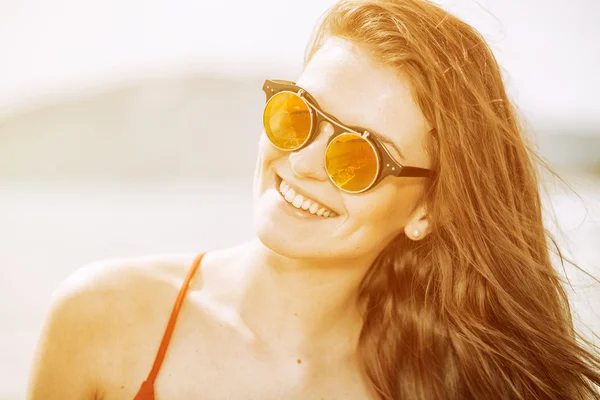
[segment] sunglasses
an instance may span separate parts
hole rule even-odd
[[[274,147],[284,151],[296,151],[308,145],[317,135],[318,128],[323,121],[331,123],[335,130],[329,139],[325,153],[325,166],[330,180],[341,190],[348,193],[362,193],[372,188],[388,176],[405,177],[431,177],[433,170],[402,165],[395,161],[383,143],[384,140],[392,145],[389,140],[385,140],[379,135],[359,127],[349,127],[321,109],[315,99],[305,90],[290,81],[276,80],[266,80],[262,88],[266,95],[266,103],[263,115],[263,123],[266,135]]]

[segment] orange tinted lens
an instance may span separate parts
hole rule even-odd
[[[340,188],[350,192],[360,192],[366,189],[376,180],[378,171],[378,160],[375,150],[369,142],[364,138],[358,135],[349,133],[345,133],[336,137],[328,146],[326,152],[326,167],[329,175],[333,182]]]
[[[312,121],[312,116],[308,107],[302,98],[295,94],[290,92],[282,92],[273,96],[266,105],[263,116],[263,122],[266,134],[271,141],[275,146],[285,150],[293,150],[303,145],[307,140],[311,131]]]

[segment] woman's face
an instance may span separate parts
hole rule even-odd
[[[324,156],[328,138],[333,132],[332,126],[325,122],[320,126],[317,137],[307,146],[295,152],[284,152],[271,145],[264,131],[260,139],[254,191],[254,219],[258,237],[270,249],[284,256],[302,259],[331,258],[353,258],[378,253],[403,229],[409,232],[420,228],[422,237],[428,227],[423,208],[414,209],[423,185],[423,178],[407,178],[387,177],[371,190],[360,194],[348,194],[338,189],[329,179],[325,169]],[[409,83],[390,68],[376,64],[367,54],[347,40],[330,37],[314,55],[297,81],[297,85],[306,89],[326,112],[333,115],[346,125],[363,127],[387,136],[401,149],[404,159],[389,146],[389,151],[400,164],[428,168],[429,160],[424,150],[423,141],[428,125],[412,98]],[[328,217],[316,215],[290,204],[280,190],[282,180],[304,198],[305,207],[307,198],[338,215]]]

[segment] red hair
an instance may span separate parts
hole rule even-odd
[[[556,245],[543,226],[536,161],[538,157],[527,145],[506,92],[497,62],[481,35],[470,26],[433,4],[422,0],[342,0],[327,12],[307,50],[307,63],[328,35],[346,38],[367,52],[375,59],[396,70],[411,82],[416,102],[433,129],[428,135],[426,148],[431,157],[434,177],[425,189],[422,201],[426,206],[432,229],[427,237],[415,243],[402,234],[381,253],[363,279],[359,297],[364,310],[364,322],[359,343],[359,353],[363,369],[374,390],[384,399],[600,399],[595,387],[600,386],[600,358],[578,342],[573,326],[568,300],[560,278],[550,260],[550,241]]]

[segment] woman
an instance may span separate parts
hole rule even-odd
[[[532,153],[524,143],[494,57],[477,31],[434,5],[420,0],[340,1],[326,15],[308,49],[306,66],[297,82],[267,80],[263,88],[267,96],[255,178],[255,222],[258,239],[240,246],[197,256],[157,257],[102,262],[84,267],[66,281],[57,292],[40,341],[29,392],[29,399],[591,399],[600,399],[599,357],[577,342],[564,289],[550,261]]]

